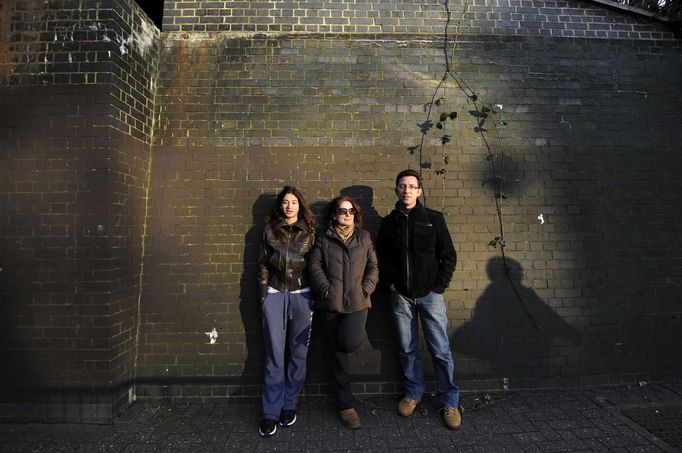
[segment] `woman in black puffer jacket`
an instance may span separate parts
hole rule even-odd
[[[360,427],[360,419],[353,405],[354,401],[348,369],[348,354],[355,351],[363,340],[368,311],[371,305],[370,297],[376,286],[378,279],[377,260],[370,234],[361,228],[362,216],[360,207],[351,197],[341,196],[331,201],[328,206],[328,229],[320,234],[309,257],[309,266],[311,285],[316,295],[315,305],[322,321],[331,357],[333,382],[336,403],[343,425],[352,429]]]

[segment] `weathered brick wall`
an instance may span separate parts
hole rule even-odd
[[[220,397],[258,394],[262,371],[262,339],[255,283],[257,248],[263,221],[276,193],[287,182],[300,186],[316,213],[340,191],[360,198],[371,233],[394,205],[393,179],[399,169],[420,167],[419,158],[405,149],[420,142],[425,105],[434,95],[445,98],[433,113],[457,111],[459,118],[426,136],[422,162],[428,206],[444,211],[459,254],[458,270],[446,297],[458,374],[466,389],[499,387],[506,377],[511,388],[679,378],[681,270],[679,236],[681,186],[678,153],[682,63],[680,42],[666,25],[579,2],[450,2],[449,59],[456,76],[434,93],[444,70],[443,33],[447,15],[440,1],[301,2],[166,2],[162,40],[132,0],[0,2],[0,104],[0,147],[1,363],[13,372],[3,375],[3,418],[107,421],[126,400],[134,378],[138,396]],[[399,392],[400,376],[385,294],[376,294],[368,325],[366,343],[352,358],[359,392]],[[325,362],[319,329],[315,328],[307,393],[324,393]],[[502,180],[501,212],[510,277],[504,279],[500,245],[491,245],[501,233],[494,188]],[[502,105],[502,114],[480,118],[481,105]],[[443,148],[437,141],[443,132],[453,140]],[[18,386],[33,391],[33,398],[15,393]],[[212,345],[208,335],[214,328],[219,336]]]
[[[405,34],[442,34],[448,16],[447,11],[451,12],[451,26],[462,34],[491,35],[650,39],[672,39],[671,29],[654,25],[647,17],[641,19],[581,1],[507,0],[493,2],[479,1],[398,0],[389,2],[344,0],[332,1],[317,0],[291,1],[216,1],[164,0],[163,31],[209,32],[318,33],[361,34],[370,33]]]
[[[478,104],[502,104],[505,126],[495,127],[489,118],[486,135],[499,174],[504,177],[501,213],[513,285],[503,277],[500,248],[488,244],[500,234],[488,150],[476,129],[475,104],[451,79],[440,93],[447,100],[438,112],[456,110],[460,115],[446,130],[453,142],[442,149],[432,132],[427,138],[424,173],[429,206],[448,210],[447,220],[459,253],[458,271],[446,295],[459,376],[468,387],[499,387],[506,376],[512,387],[593,383],[617,380],[660,379],[679,374],[680,248],[673,239],[679,230],[680,166],[676,153],[680,122],[675,109],[680,96],[680,44],[667,27],[578,2],[526,2],[499,6],[451,4],[452,24],[460,24],[456,50],[451,53],[452,67],[476,93]],[[143,384],[137,394],[188,396],[256,394],[260,383],[262,352],[254,279],[259,230],[275,192],[289,181],[301,187],[316,208],[343,190],[362,196],[373,229],[394,204],[393,177],[399,169],[420,164],[405,148],[419,143],[425,103],[430,100],[445,67],[442,48],[445,16],[440,2],[333,2],[165,2],[164,30],[182,31],[165,34],[162,47],[158,99],[160,110],[152,180],[140,337],[139,376]],[[396,391],[400,380],[384,297],[377,296],[363,351],[353,357],[360,391]],[[325,379],[323,352],[318,337],[311,354],[308,392],[317,392]],[[450,157],[443,177],[434,172],[442,167],[443,153]],[[218,331],[217,343],[210,345],[207,332]]]
[[[2,375],[2,418],[109,422],[118,408],[128,401],[134,375],[135,335],[145,202],[152,127],[153,87],[159,33],[133,2],[5,1],[0,4],[0,82],[0,269],[2,302],[1,365],[8,371]]]

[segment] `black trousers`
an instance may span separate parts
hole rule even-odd
[[[346,314],[322,311],[320,313],[329,352],[328,356],[331,363],[332,385],[336,404],[339,411],[353,407],[354,400],[351,389],[350,375],[348,371],[349,365],[349,359],[348,354],[358,349],[364,338],[368,309]]]

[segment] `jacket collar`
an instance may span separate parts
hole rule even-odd
[[[336,231],[333,225],[329,225],[326,231],[326,235],[333,238],[337,239],[341,242],[343,243],[343,241],[339,235]],[[357,225],[356,227],[355,225],[354,230],[349,239],[349,241],[353,239],[357,234],[358,229]]]
[[[416,204],[414,208],[410,210],[410,214],[414,213],[421,212],[424,208],[420,201],[418,199]],[[399,201],[395,203],[395,209],[396,213],[400,213],[404,215],[406,215],[404,211],[401,209],[401,205]]]
[[[296,222],[290,225],[286,223],[286,219],[282,218],[276,223],[275,227],[278,228],[286,228],[297,229],[303,231],[304,231],[308,229],[306,224],[305,221],[299,218]]]

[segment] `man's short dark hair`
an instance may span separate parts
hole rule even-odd
[[[422,182],[420,174],[416,171],[411,169],[407,169],[402,171],[397,175],[395,182],[396,188],[401,178],[411,176],[416,178],[418,182],[419,187],[421,188],[422,186]]]

